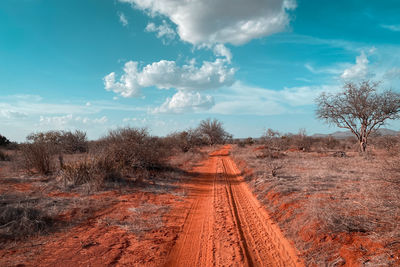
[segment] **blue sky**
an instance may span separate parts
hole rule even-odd
[[[314,99],[322,92],[336,92],[346,80],[373,79],[383,81],[382,87],[400,91],[400,3],[396,1],[373,1],[351,0],[345,1],[279,0],[248,1],[242,0],[201,1],[167,0],[162,1],[150,0],[2,0],[0,6],[0,133],[13,140],[23,141],[30,132],[58,129],[72,130],[79,129],[87,131],[90,138],[102,136],[110,129],[121,126],[148,127],[154,135],[162,135],[196,126],[200,120],[211,117],[220,119],[235,137],[260,136],[266,128],[271,128],[286,132],[295,132],[304,127],[309,134],[332,132],[338,130],[315,119]],[[400,130],[400,122],[390,122],[389,128]]]

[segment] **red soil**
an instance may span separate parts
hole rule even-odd
[[[303,266],[302,261],[297,257],[298,253],[291,243],[285,238],[277,225],[272,222],[270,218],[244,182],[240,172],[229,155],[230,146],[226,146],[222,149],[210,154],[211,158],[193,170],[199,175],[194,180],[191,191],[193,202],[181,234],[169,257],[167,266]]]
[[[292,214],[296,209],[305,210],[302,207],[307,201],[298,201],[294,203],[285,203],[285,199],[289,197],[288,195],[283,196],[278,192],[272,190],[263,196],[273,206],[278,207],[278,210],[270,213],[276,221],[282,221],[291,218],[288,227],[292,229],[298,229],[297,234],[307,245],[309,251],[314,251],[316,253],[325,247],[334,247],[338,248],[338,253],[344,261],[331,266],[346,266],[350,267],[357,266],[361,266],[360,262],[367,262],[375,256],[384,255],[384,257],[390,257],[397,258],[397,263],[400,267],[400,251],[395,255],[388,255],[385,251],[384,245],[369,238],[366,234],[357,232],[351,233],[343,233],[331,234],[321,233],[321,222],[316,220],[312,221],[306,225],[299,225],[299,221],[307,221],[305,218],[306,214],[300,213],[295,215],[294,220]],[[252,174],[252,171],[244,161],[239,161],[238,165],[243,172]],[[318,201],[334,201],[327,197],[327,194],[313,194],[314,198],[321,199]],[[299,171],[307,171],[307,168],[299,167]],[[307,199],[310,195],[302,195]],[[331,264],[336,258],[331,258]],[[258,190],[263,191],[263,188],[258,188]],[[398,241],[393,242],[398,244]]]
[[[210,154],[208,159],[195,167],[192,172],[193,178],[183,186],[188,193],[187,199],[170,194],[158,194],[139,192],[122,195],[116,191],[110,191],[87,197],[101,204],[106,199],[112,199],[110,206],[96,212],[87,220],[73,227],[51,234],[37,237],[11,248],[0,250],[0,265],[41,266],[103,266],[107,265],[126,266],[160,266],[165,264],[169,266],[304,266],[292,242],[286,239],[277,225],[251,192],[229,154],[230,146]],[[147,232],[140,233],[130,230],[136,219],[146,219],[158,214],[137,213],[137,209],[147,204],[170,207],[169,211],[162,217],[162,225]],[[63,213],[59,219],[68,222],[73,222],[82,211],[77,208]],[[52,192],[49,197],[75,197],[74,193]]]

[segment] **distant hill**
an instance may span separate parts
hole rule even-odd
[[[326,137],[331,136],[338,139],[342,139],[350,137],[353,137],[353,134],[349,131],[339,131],[329,134],[315,134],[311,136],[316,138],[320,137]],[[387,135],[391,136],[395,136],[400,134],[400,131],[397,131],[389,129],[383,128],[381,128],[377,130],[377,133],[380,135],[386,136]]]

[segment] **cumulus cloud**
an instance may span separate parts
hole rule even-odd
[[[152,22],[147,25],[145,29],[145,31],[150,32],[155,32],[157,37],[158,38],[162,39],[165,44],[165,39],[170,40],[171,40],[175,39],[176,35],[176,34],[173,28],[164,20],[163,20],[162,24],[157,26],[156,24]]]
[[[196,91],[210,89],[216,89],[222,86],[232,85],[235,69],[228,67],[226,59],[218,58],[213,62],[204,61],[202,65],[198,67],[193,59],[188,65],[178,66],[175,61],[171,61],[163,60],[149,64],[139,70],[138,66],[138,62],[130,61],[125,64],[124,69],[124,73],[117,82],[115,73],[113,72],[104,77],[104,81],[105,89],[113,92],[125,97],[136,97],[140,95],[140,89],[142,88],[154,86],[160,89],[167,89],[174,88],[180,91]]]
[[[284,30],[290,20],[288,11],[296,8],[295,0],[220,0],[216,1],[212,0],[195,1],[179,0],[118,0],[121,2],[130,3],[135,8],[147,11],[153,16],[158,14],[169,18],[177,27],[178,33],[181,39],[195,45],[219,43],[230,43],[236,45],[240,45],[248,42],[253,39],[263,37]]]
[[[356,79],[360,79],[365,78],[368,74],[368,65],[369,61],[364,51],[362,51],[360,55],[356,57],[356,64],[344,70],[344,71],[341,76],[341,78],[347,80]]]
[[[193,112],[210,109],[214,104],[214,100],[212,96],[208,95],[203,96],[198,92],[177,91],[171,98],[167,98],[165,102],[158,108],[154,109],[153,113],[176,113]]]
[[[215,55],[218,56],[225,57],[228,63],[231,63],[232,58],[232,54],[231,52],[225,45],[221,44],[216,44],[213,50]]]
[[[129,24],[128,20],[124,14],[125,13],[119,13],[119,20],[123,26],[127,26]]]

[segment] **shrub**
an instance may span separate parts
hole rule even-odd
[[[86,184],[91,188],[96,190],[102,187],[106,182],[110,182],[117,181],[121,180],[121,176],[118,172],[114,167],[110,165],[110,162],[105,161],[102,159],[93,159],[91,160],[87,160],[66,164],[63,167],[61,171],[61,176],[64,183],[64,187],[71,186],[78,186]]]
[[[327,137],[322,139],[323,141],[323,143],[324,147],[331,150],[331,149],[335,149],[335,148],[339,147],[340,143],[341,142],[337,139],[331,136],[329,136]]]
[[[30,143],[22,144],[21,147],[22,162],[26,170],[33,171],[33,169],[42,174],[47,175],[51,173],[53,169],[52,157],[54,154],[55,149],[51,144],[40,142],[36,142],[34,143]]]
[[[0,147],[4,147],[10,144],[10,141],[4,136],[0,134]]]
[[[100,140],[95,154],[102,156],[100,162],[106,166],[112,166],[113,169],[125,176],[135,175],[136,177],[141,176],[147,177],[149,175],[149,171],[155,171],[163,169],[166,163],[166,159],[173,153],[166,143],[160,138],[148,136],[149,135],[146,129],[122,128],[116,130],[110,131],[108,135]]]
[[[375,147],[378,148],[385,150],[389,155],[394,156],[399,153],[399,136],[380,136],[378,137],[372,138],[372,140],[371,140]]]
[[[20,204],[16,205],[8,205],[4,207],[0,210],[0,238],[5,240],[10,239],[20,239],[37,233],[44,232],[53,222],[52,218],[48,214],[42,210],[32,207],[28,204]]]
[[[172,148],[178,148],[183,152],[187,152],[190,150],[195,148],[206,144],[206,143],[200,132],[198,130],[188,129],[190,130],[174,133],[168,136],[164,139],[171,147]]]
[[[50,145],[56,149],[58,153],[66,153],[70,154],[80,152],[80,153],[87,152],[88,148],[88,143],[86,133],[78,130],[74,132],[66,131],[53,131],[34,133],[30,134],[27,138],[27,140],[36,143],[46,143]]]
[[[0,150],[0,161],[9,161],[10,159],[10,158],[4,151]]]
[[[232,141],[232,135],[226,132],[224,128],[222,123],[216,119],[210,120],[212,119],[208,119],[200,122],[200,124],[196,130],[199,132],[205,142],[210,145],[221,144]]]

